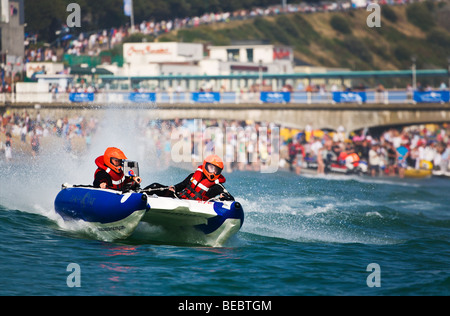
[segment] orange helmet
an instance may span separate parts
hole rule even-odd
[[[119,149],[114,147],[108,147],[105,152],[104,155],[104,164],[112,170],[116,172],[116,173],[120,173],[122,169],[122,163],[118,166],[114,165],[111,160],[114,158],[117,159],[122,160],[127,159],[127,158],[123,152]]]
[[[213,181],[214,181],[219,178],[220,175],[224,167],[223,161],[222,160],[219,156],[215,155],[208,155],[210,156],[206,157],[203,163],[203,172],[208,179],[208,180]]]

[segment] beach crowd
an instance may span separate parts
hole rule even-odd
[[[3,140],[9,137],[8,153],[5,157],[7,161],[12,160],[14,156],[25,156],[29,154],[36,158],[42,149],[41,142],[53,136],[62,139],[63,149],[74,154],[80,154],[90,146],[91,138],[97,128],[98,120],[95,118],[86,119],[82,116],[54,118],[43,118],[38,110],[33,116],[26,110],[19,112],[6,111],[0,118],[0,152],[6,150],[6,142]],[[82,147],[78,144],[82,142]]]
[[[335,131],[315,129],[312,124],[302,129],[289,128],[266,122],[257,122],[249,120],[188,120],[184,119],[166,120],[156,120],[150,117],[139,116],[133,124],[139,149],[139,154],[136,160],[150,161],[155,167],[162,168],[179,163],[189,163],[195,167],[207,154],[216,153],[223,157],[226,172],[241,170],[264,172],[274,172],[278,170],[289,170],[298,174],[305,172],[322,174],[332,172],[331,165],[349,169],[349,173],[357,163],[366,165],[365,173],[372,176],[404,176],[405,169],[429,169],[449,171],[450,151],[450,124],[430,124],[387,129],[376,134],[367,129],[349,133],[342,125]],[[12,161],[14,157],[26,155],[38,156],[47,147],[41,145],[44,139],[57,138],[62,149],[74,155],[82,156],[90,146],[101,122],[98,118],[81,116],[53,118],[42,118],[38,110],[32,115],[26,110],[22,112],[5,112],[1,118],[0,133],[0,160]],[[352,154],[356,158],[349,164],[348,159]]]

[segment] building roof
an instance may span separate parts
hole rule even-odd
[[[106,69],[99,67],[92,67],[88,66],[88,67],[75,66],[71,66],[70,68],[70,72],[71,74],[82,75],[112,75],[114,74],[110,71]]]
[[[386,77],[408,77],[412,76],[412,70],[384,70],[380,71],[333,71],[318,73],[299,73],[277,74],[263,73],[261,74],[264,79],[292,79],[325,78],[340,78],[344,79],[351,78],[356,78],[373,77],[377,78]],[[240,74],[218,75],[172,75],[150,76],[126,76],[100,75],[99,77],[105,80],[157,80],[201,80],[224,79],[255,79],[259,78],[259,72],[252,72],[254,73]],[[426,70],[416,70],[416,76],[448,76],[448,69],[428,69]]]

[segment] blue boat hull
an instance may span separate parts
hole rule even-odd
[[[240,203],[233,201],[229,206],[222,202],[214,202],[214,211],[219,215],[215,217],[209,218],[207,224],[196,225],[196,228],[204,233],[212,246],[221,246],[233,235],[237,233],[242,226],[244,221],[244,216],[243,209]]]
[[[77,219],[89,222],[109,223],[118,221],[127,217],[137,210],[147,210],[147,199],[145,194],[139,193],[132,193],[122,194],[107,190],[78,187],[73,188],[67,188],[60,191],[55,200],[55,211],[59,214],[66,220]]]
[[[54,204],[56,212],[66,221],[75,221],[80,220],[85,222],[89,228],[99,239],[106,240],[122,239],[128,237],[134,230],[147,210],[147,195],[140,193],[130,193],[122,194],[116,191],[99,189],[87,187],[68,187],[61,190],[56,197]]]
[[[194,226],[206,234],[210,234],[217,230],[221,226],[222,226],[225,221],[231,219],[235,219],[239,221],[239,228],[242,227],[244,220],[244,216],[243,209],[240,203],[233,201],[228,207],[224,207],[224,202],[214,202],[213,207],[214,210],[217,214],[217,216],[208,219],[207,224],[202,224]]]

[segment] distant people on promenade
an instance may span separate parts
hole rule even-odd
[[[184,127],[189,133],[192,165],[199,161],[202,149],[206,155],[218,150],[224,153],[225,172],[239,170],[260,171],[263,164],[267,164],[267,158],[275,153],[273,141],[279,142],[279,167],[300,174],[306,169],[322,174],[330,171],[330,164],[337,164],[342,170],[353,169],[360,163],[367,165],[367,174],[373,176],[403,176],[407,168],[422,168],[424,162],[429,162],[437,169],[449,172],[450,140],[450,124],[413,126],[400,129],[391,128],[380,134],[372,136],[366,129],[346,135],[344,126],[340,126],[337,131],[315,130],[308,125],[304,130],[275,126],[266,122],[213,120],[200,120],[202,125],[193,130],[192,120],[155,121],[151,120],[143,124],[147,140],[157,148],[158,163],[172,159],[170,145],[174,143],[169,140],[174,130]],[[279,140],[269,137],[261,143],[261,127],[268,127],[269,133],[275,127],[279,128],[280,136]],[[214,134],[212,127],[219,129],[222,134]],[[222,135],[227,139],[214,139]]]
[[[44,119],[41,118],[41,114],[38,111],[35,116],[29,114],[27,110],[22,111],[6,111],[0,118],[0,144],[10,143],[10,150],[8,150],[8,160],[12,160],[13,152],[16,151],[25,156],[29,154],[33,157],[37,157],[41,151],[46,149],[42,145],[42,139],[51,136],[62,138],[65,150],[75,154],[80,154],[76,151],[82,151],[91,145],[91,136],[96,132],[98,121],[96,118],[85,118],[81,116],[53,118],[49,117]],[[17,143],[13,146],[14,138],[17,138]],[[0,148],[7,146],[3,145]]]
[[[365,129],[357,133],[352,132],[346,140],[339,140],[337,132],[314,131],[315,136],[304,137],[304,131],[298,131],[294,138],[301,139],[306,150],[304,166],[310,166],[310,169],[316,169],[319,174],[324,172],[328,164],[345,165],[344,161],[339,160],[340,154],[348,148],[354,149],[360,161],[368,164],[368,174],[372,176],[394,176],[405,177],[405,169],[431,169],[446,172],[450,171],[449,159],[450,153],[450,124],[428,124],[406,127],[399,129],[391,128],[377,136],[371,136]],[[291,145],[287,160],[296,155]],[[317,153],[314,148],[319,148]]]
[[[7,162],[12,160],[12,137],[10,133],[8,132],[6,133],[5,148],[5,158]]]
[[[137,122],[139,161],[146,161],[160,169],[181,162],[190,162],[194,168],[208,154],[220,154],[224,161],[224,172],[232,172],[236,170],[259,171],[275,162],[277,167],[300,174],[305,172],[322,174],[336,170],[354,172],[359,164],[367,166],[367,174],[373,176],[404,176],[406,169],[431,168],[445,172],[449,171],[450,151],[450,124],[434,124],[410,126],[399,129],[393,128],[372,135],[368,129],[348,133],[342,125],[336,131],[313,129],[313,122],[302,129],[289,128],[267,122],[257,122],[250,120],[189,120],[185,119],[165,120],[155,120],[151,118],[140,117]],[[30,154],[36,157],[40,150],[46,150],[41,141],[49,136],[61,138],[61,148],[73,154],[82,155],[84,151],[79,149],[81,143],[84,150],[92,144],[94,136],[100,122],[95,118],[86,118],[81,116],[43,119],[38,115],[34,117],[26,111],[4,114],[1,121],[0,134],[2,143],[12,147],[14,136],[19,140],[20,146],[28,146]],[[25,143],[20,142],[21,135],[25,135]],[[8,152],[7,160],[15,156]]]
[[[33,157],[35,157],[39,154],[40,144],[39,136],[37,134],[36,129],[33,129],[31,140],[31,145],[32,153]]]

